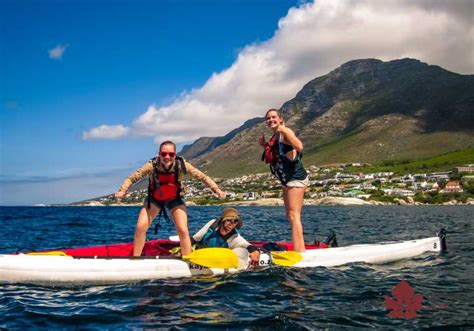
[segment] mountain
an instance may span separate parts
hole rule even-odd
[[[474,75],[463,75],[450,72],[440,67],[426,64],[414,59],[403,59],[386,62],[374,59],[363,59],[348,62],[325,75],[308,82],[293,99],[286,102],[281,108],[286,124],[295,131],[304,143],[304,163],[318,165],[345,162],[379,162],[385,160],[416,160],[474,146]],[[211,175],[221,177],[230,177],[263,171],[268,168],[259,160],[262,150],[257,142],[262,133],[268,137],[272,134],[265,126],[262,118],[253,118],[223,137],[201,138],[190,145],[185,146],[180,154]],[[262,117],[266,110],[262,108]]]
[[[180,152],[180,154],[188,159],[191,159],[199,156],[211,151],[216,148],[228,142],[241,132],[261,122],[263,118],[255,118],[246,121],[242,126],[238,128],[233,130],[224,136],[215,138],[204,137],[200,138],[190,145],[185,145]]]

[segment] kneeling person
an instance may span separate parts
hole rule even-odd
[[[191,242],[199,247],[223,247],[231,249],[240,247],[248,250],[251,263],[251,265],[258,265],[260,255],[260,251],[256,246],[252,245],[240,235],[237,229],[242,227],[243,223],[237,210],[233,208],[225,208],[222,212],[221,217],[217,220],[211,220],[199,230],[196,234],[191,237]]]

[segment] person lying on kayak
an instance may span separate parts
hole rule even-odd
[[[191,241],[193,245],[196,244],[198,248],[209,247],[224,247],[232,249],[239,247],[244,248],[248,250],[252,266],[258,265],[260,257],[260,252],[258,248],[252,245],[241,236],[237,230],[243,226],[243,222],[237,210],[233,208],[224,208],[219,219],[210,221],[201,228],[197,233],[192,236]]]
[[[146,237],[146,232],[151,225],[154,219],[161,211],[165,212],[165,208],[169,209],[179,237],[182,255],[186,255],[191,253],[191,241],[189,236],[187,212],[183,197],[185,193],[185,189],[182,183],[182,179],[185,174],[189,174],[204,183],[220,198],[224,198],[225,194],[214,181],[182,158],[176,155],[176,145],[171,141],[165,141],[160,145],[159,154],[133,173],[132,175],[126,178],[119,189],[114,196],[119,199],[124,197],[127,193],[130,186],[134,183],[147,176],[149,177],[148,195],[140,212],[138,218],[134,238],[133,256],[141,256]]]

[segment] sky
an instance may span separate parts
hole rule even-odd
[[[268,108],[278,108],[297,93],[310,80],[327,73],[349,60],[374,57],[386,61],[409,57],[462,74],[474,74],[474,0],[324,0],[314,1],[256,0],[201,1],[159,0],[74,0],[68,1],[34,0],[0,0],[0,205],[28,205],[72,202],[113,193],[126,176],[156,154],[158,144],[165,139],[174,140],[180,147],[200,137],[224,135],[248,119],[263,115]]]

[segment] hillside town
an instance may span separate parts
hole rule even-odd
[[[308,170],[310,178],[310,184],[305,196],[305,203],[310,204],[344,205],[387,204],[411,205],[432,204],[474,204],[474,164],[456,167],[448,171],[427,173],[418,173],[399,175],[393,172],[384,172],[364,173],[353,170],[363,166],[360,162],[322,167],[310,166]],[[226,193],[226,199],[218,200],[209,189],[199,182],[192,180],[185,181],[186,193],[185,198],[190,205],[200,205],[228,203],[233,204],[248,204],[277,205],[281,204],[282,195],[279,182],[268,172],[227,179],[216,179],[219,185]],[[112,195],[79,203],[79,205],[122,205],[126,204],[141,205],[147,193],[146,189],[130,192],[126,198],[118,202]]]

